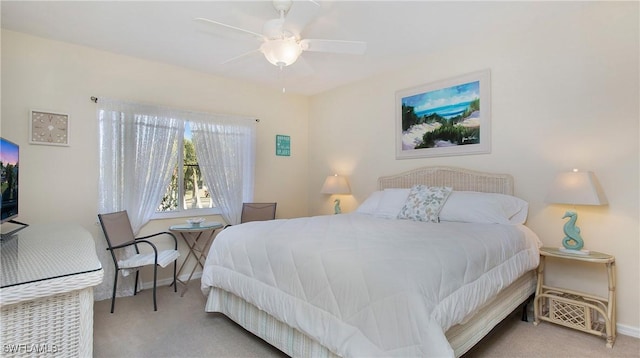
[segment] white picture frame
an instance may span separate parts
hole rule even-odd
[[[491,115],[490,70],[484,70],[399,91],[396,94],[396,159],[491,153]]]

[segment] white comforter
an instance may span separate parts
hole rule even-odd
[[[230,227],[221,232],[212,244],[202,277],[202,291],[207,294],[210,286],[220,287],[241,297],[282,321],[315,339],[338,355],[346,357],[379,356],[454,356],[443,332],[458,323],[525,272],[537,267],[539,241],[533,232],[522,226],[487,224],[443,223],[436,224],[402,220],[390,220],[354,213],[349,214],[249,223]]]

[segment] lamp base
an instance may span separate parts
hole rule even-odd
[[[334,214],[341,214],[340,200],[339,199],[335,199],[334,202]]]
[[[580,255],[589,255],[591,251],[587,250],[579,250],[569,249],[562,247],[560,247],[559,250],[560,251],[564,253]]]

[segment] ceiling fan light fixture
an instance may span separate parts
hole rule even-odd
[[[282,67],[288,66],[294,63],[299,57],[303,50],[299,42],[293,36],[288,38],[280,39],[271,39],[264,42],[260,48],[266,59],[275,66]]]

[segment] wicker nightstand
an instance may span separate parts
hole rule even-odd
[[[592,251],[587,255],[572,254],[563,252],[556,248],[544,247],[540,249],[540,264],[538,268],[538,281],[534,303],[535,325],[539,324],[540,320],[551,322],[606,338],[606,346],[612,348],[616,337],[615,284],[615,258],[611,255]],[[548,286],[544,284],[545,257],[554,257],[562,259],[588,262],[606,265],[608,276],[608,297],[606,298],[560,288]]]

